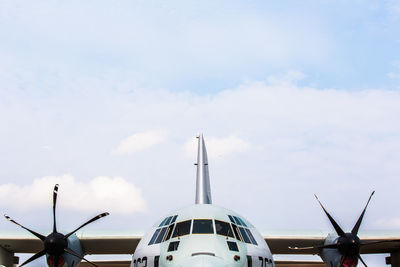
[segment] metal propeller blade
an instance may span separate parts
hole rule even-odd
[[[83,227],[105,216],[110,214],[107,212],[98,215],[94,217],[70,233],[66,235],[57,232],[56,221],[56,207],[58,192],[59,185],[55,184],[53,192],[53,232],[46,237],[30,229],[25,227],[12,219],[8,215],[4,215],[6,219],[28,231],[34,235],[42,241],[44,246],[43,250],[37,253],[30,258],[21,265],[22,266],[42,256],[47,254],[53,262],[54,266],[58,267],[59,263],[64,263],[64,259],[63,257],[64,253],[72,255],[93,265],[97,267],[98,266],[89,261],[82,256],[73,251],[68,248],[68,237]]]
[[[19,266],[20,267],[21,267],[26,264],[36,259],[41,257],[42,256],[46,254],[45,250],[43,250],[35,254]]]
[[[345,233],[336,222],[326,210],[316,195],[314,195],[320,205],[329,219],[334,228],[336,232],[339,236],[345,236]]]
[[[81,258],[79,259],[84,260],[90,264],[96,267],[98,267],[97,265],[93,263],[81,256],[79,254],[72,250],[67,248],[65,248],[64,251],[69,254],[76,257]]]
[[[360,226],[365,213],[369,203],[371,199],[375,192],[376,191],[373,191],[370,196],[365,207],[358,220],[353,228],[351,232],[353,233],[351,234],[357,235],[358,231]]]
[[[345,258],[346,257],[342,257],[340,261],[340,262],[339,266],[343,266],[343,265]]]
[[[59,255],[55,255],[54,258],[54,267],[58,267],[58,263],[60,258],[59,259]]]
[[[91,219],[77,228],[73,231],[69,233],[66,236],[65,234],[65,239],[66,239],[71,235],[80,229],[88,224],[89,224],[99,219],[108,215],[110,214],[107,212],[104,213],[100,214]]]
[[[365,267],[367,267],[366,263],[364,262],[360,255],[356,256],[358,257],[358,259],[362,262]]]
[[[57,232],[56,225],[56,200],[57,202],[58,189],[59,185],[57,184],[56,184],[53,191],[53,231],[54,233]]]
[[[45,240],[45,236],[42,235],[34,231],[29,229],[30,228],[27,228],[10,218],[8,215],[4,214],[4,217],[9,221],[19,226],[28,231],[43,241]]]

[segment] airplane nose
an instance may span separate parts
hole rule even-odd
[[[197,255],[199,256],[194,256],[183,259],[182,260],[178,265],[181,267],[227,267],[228,263],[219,257],[206,255]]]

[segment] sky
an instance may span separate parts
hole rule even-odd
[[[360,235],[375,232],[400,235],[400,220],[398,195],[400,168],[400,0],[312,1],[112,1],[0,1],[0,210],[24,225],[44,234],[51,230],[51,195],[54,184],[60,183],[57,217],[60,229],[70,230],[100,212],[109,211],[111,215],[85,228],[84,233],[136,234],[144,232],[157,220],[170,211],[194,203],[195,187],[196,135],[203,132],[208,151],[213,203],[234,210],[252,222],[263,234],[286,233],[325,233],[333,230],[315,199],[315,193],[343,228],[349,230],[353,227],[371,192],[376,190],[360,230]],[[0,232],[8,234],[26,234],[5,219],[0,221]],[[382,266],[383,256],[365,256],[369,266]]]

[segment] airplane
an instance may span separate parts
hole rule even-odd
[[[317,200],[336,231],[326,236],[262,236],[258,231],[247,219],[235,212],[212,204],[210,181],[206,148],[203,135],[199,134],[198,141],[196,186],[195,204],[170,212],[156,222],[150,230],[142,236],[77,236],[76,231],[89,224],[110,214],[106,212],[96,216],[71,232],[66,234],[58,233],[56,225],[56,203],[59,185],[55,186],[53,193],[53,231],[48,236],[44,236],[18,223],[5,214],[6,219],[28,231],[36,237],[0,237],[0,266],[12,267],[18,264],[19,259],[13,255],[17,253],[36,253],[19,266],[23,266],[45,255],[48,267],[102,266],[107,267],[190,267],[221,267],[225,266],[250,267],[256,266],[267,267],[300,267],[304,266],[315,267],[321,266],[336,267],[356,267],[359,260],[367,267],[360,254],[390,253],[385,262],[393,267],[400,267],[400,237],[358,237],[358,231],[373,192],[351,233],[345,233],[327,211],[317,197]],[[99,254],[132,254],[132,261],[89,261],[83,256]],[[319,255],[323,261],[304,261],[298,260],[274,261],[273,254]]]

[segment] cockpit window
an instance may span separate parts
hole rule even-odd
[[[158,227],[165,226],[163,225],[168,225],[172,218],[172,216],[168,216],[170,217],[165,218],[160,224]]]
[[[231,223],[236,223],[232,216],[230,215],[228,215],[229,219],[230,219]]]
[[[242,241],[238,228],[235,224],[232,224],[233,229],[237,240]]]
[[[236,224],[240,226],[241,224],[242,226],[241,222],[238,217],[234,216],[233,217],[234,219]]]
[[[175,215],[172,219],[170,223],[171,224],[175,223],[176,220],[178,216],[179,215]]]
[[[166,221],[169,217],[166,218],[160,223],[159,227],[163,226],[164,225]]]
[[[163,241],[165,233],[166,233],[167,227],[163,227],[165,228],[162,228],[155,242],[155,244],[161,243]]]
[[[234,237],[233,232],[231,228],[229,223],[217,220],[215,220],[216,233],[220,235],[232,237]]]
[[[237,251],[238,252],[239,250],[236,242],[227,241],[227,243],[229,250],[233,251]]]
[[[155,241],[161,229],[157,229],[153,235],[148,245],[150,245],[154,244]]]
[[[243,221],[244,220],[239,217],[236,218],[241,222],[241,226],[242,225],[245,227],[247,227],[246,223]]]
[[[175,224],[172,224],[168,227],[166,236],[164,240],[165,241],[169,240],[172,234],[173,229],[174,225]]]
[[[169,246],[168,247],[168,252],[172,251],[176,251],[178,248],[180,242],[178,241],[173,241],[175,242],[170,242]]]
[[[240,227],[239,226],[239,230],[243,239],[245,243],[247,243],[251,244],[250,238],[248,236],[244,228]]]
[[[193,229],[192,233],[195,234],[213,234],[214,232],[212,221],[211,219],[195,219],[193,223]]]
[[[186,221],[178,222],[176,225],[174,232],[172,237],[174,237],[186,235],[190,233],[191,221],[192,220],[188,220]]]
[[[175,222],[177,217],[178,217],[176,214],[175,216],[171,216],[167,217],[160,223],[159,227],[164,226],[166,226]]]
[[[165,225],[169,225],[172,218],[172,216],[171,216],[169,217],[168,217],[164,224]]]
[[[247,234],[250,239],[252,244],[257,245],[258,245],[258,244],[255,239],[250,230],[246,228],[245,229],[245,230]]]

